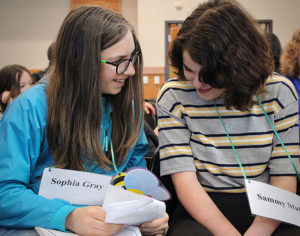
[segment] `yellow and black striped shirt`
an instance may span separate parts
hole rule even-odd
[[[197,171],[199,180],[206,191],[217,192],[245,192],[243,175],[241,171],[229,140],[219,118],[213,101],[205,101],[200,98],[195,89],[189,81],[179,81],[174,79],[166,82],[161,89],[157,98],[161,175],[165,175],[188,171]],[[214,100],[227,129],[247,177],[263,182],[268,183],[270,176],[290,176],[296,174],[290,160],[274,133],[272,128],[259,105],[254,105],[249,111],[243,112],[234,109],[229,110],[223,105],[224,95]],[[265,110],[292,158],[294,163],[299,171],[299,137],[298,114],[298,98],[297,93],[290,81],[279,75],[274,75],[267,80],[265,93],[258,95]]]

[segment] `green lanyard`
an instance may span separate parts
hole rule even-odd
[[[112,141],[110,141],[111,153],[112,158],[113,166],[116,172],[119,174],[121,173],[117,168],[115,161],[113,149],[113,146]]]
[[[274,132],[281,144],[285,151],[288,156],[289,160],[290,160],[299,180],[300,180],[300,176],[294,163],[290,156],[290,155],[281,139],[272,123],[269,118],[258,97],[257,95],[256,98],[266,117]],[[215,103],[214,101],[214,105],[216,109],[217,113],[223,127],[230,142],[236,158],[239,165],[241,169],[244,179],[247,179],[245,172],[239,158],[234,146],[231,140],[229,133],[228,133],[225,125],[221,116]]]
[[[108,133],[106,129],[105,132],[104,143],[103,141],[105,148],[105,150],[107,153],[108,149],[108,144],[110,141],[110,145],[112,160],[113,166],[115,171],[119,174],[121,173],[117,168],[115,161],[114,153],[113,149],[113,145],[111,140],[112,139],[108,140]],[[106,113],[109,117],[109,107],[108,102],[107,100]],[[102,147],[103,148],[104,150],[104,147]]]
[[[230,142],[236,158],[239,165],[241,169],[244,179],[248,179],[247,178],[242,165],[239,158],[234,146],[232,142],[228,132],[227,131],[226,127],[221,116],[215,103],[214,101],[214,105],[215,107],[220,120],[223,127]]]

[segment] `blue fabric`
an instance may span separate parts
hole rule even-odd
[[[297,92],[299,99],[300,97],[300,78],[289,78],[293,84]],[[300,126],[300,98],[298,102],[299,102],[299,128]],[[300,136],[300,127],[299,129],[299,138]]]
[[[44,168],[53,165],[52,156],[49,149],[46,137],[47,103],[46,89],[47,85],[42,83],[37,85],[18,96],[8,107],[3,117],[0,122],[0,214],[0,225],[15,228],[31,228],[37,226],[46,228],[64,230],[65,228],[65,219],[68,214],[78,206],[73,206],[69,202],[59,199],[49,200],[37,195],[39,189],[40,181]],[[130,150],[126,160],[122,165],[117,167],[119,171],[133,167],[146,167],[146,163],[143,157],[148,151],[148,144],[144,132],[142,132],[135,146]],[[111,134],[111,122],[110,117],[111,107],[104,98],[103,101],[103,107],[109,107],[108,111],[103,108],[103,113],[101,129],[101,138],[107,129],[109,139]],[[117,174],[112,167],[112,171],[105,171],[100,166],[90,166],[91,172],[102,174],[113,175]]]

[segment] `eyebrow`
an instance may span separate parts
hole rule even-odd
[[[187,65],[182,62],[183,66],[187,69],[191,71],[194,71],[188,67],[189,66],[185,66]]]
[[[117,55],[114,57],[109,58],[105,61],[114,61],[118,60],[127,59],[128,56],[126,55]],[[131,53],[130,52],[129,56],[130,58],[135,51],[136,51],[136,46]]]

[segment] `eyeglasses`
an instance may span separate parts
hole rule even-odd
[[[136,48],[135,48],[131,55],[132,56],[128,59],[124,59],[120,60],[117,62],[110,62],[103,60],[101,60],[101,63],[108,64],[115,66],[116,66],[116,74],[118,74],[119,75],[124,73],[128,68],[130,63],[134,64],[136,62],[139,52],[140,51]]]

